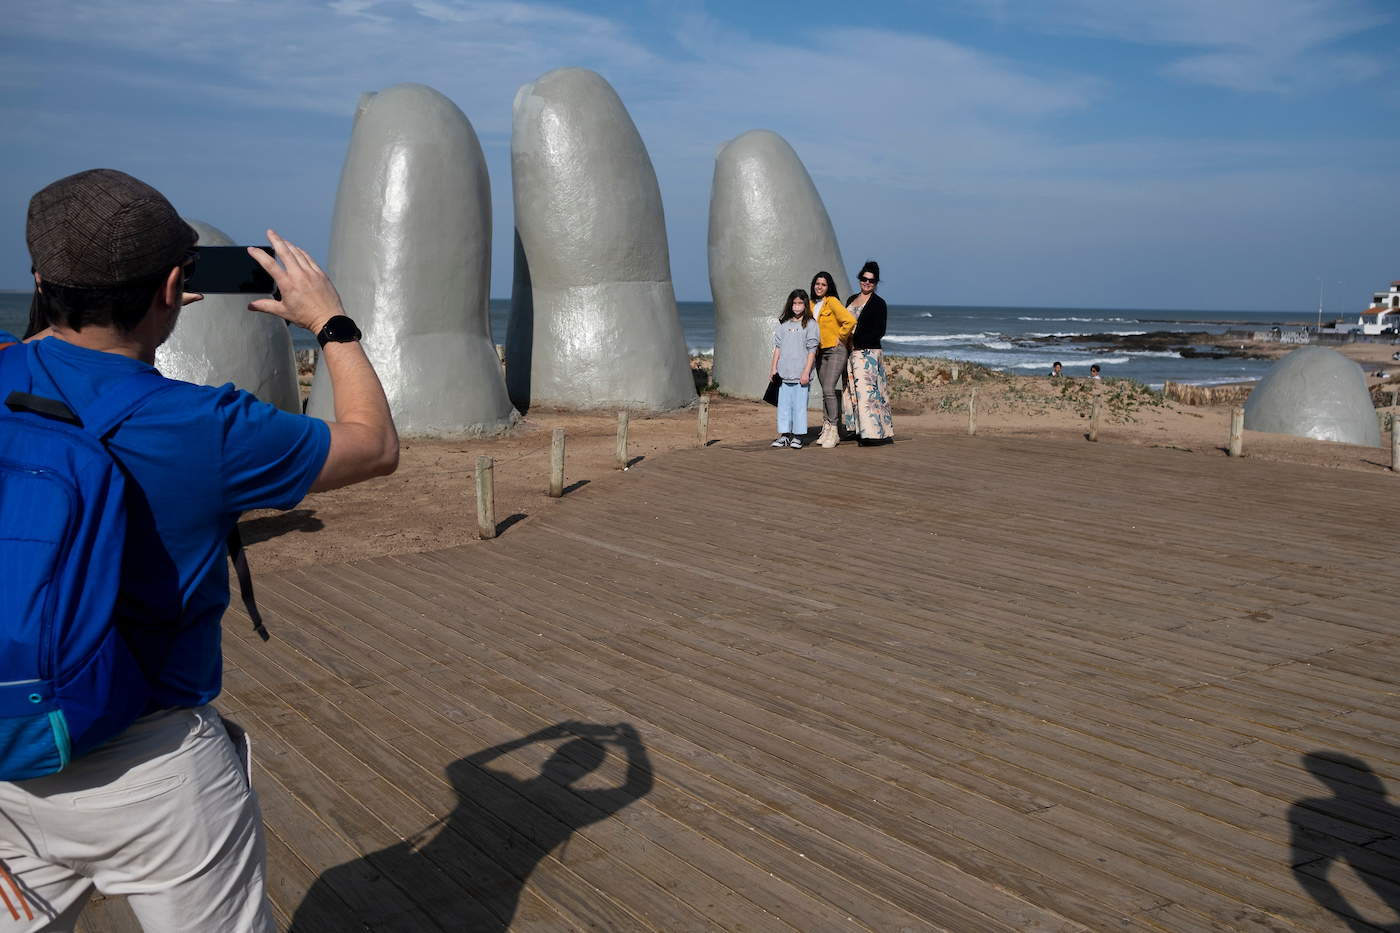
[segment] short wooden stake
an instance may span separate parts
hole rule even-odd
[[[1231,410],[1230,434],[1228,452],[1229,457],[1240,457],[1242,453],[1242,436],[1244,420],[1244,410],[1241,406]]]
[[[968,436],[975,436],[976,432],[977,410],[977,389],[974,387],[971,392],[968,405],[969,418],[968,423]]]
[[[1382,408],[1376,409],[1376,413],[1378,421],[1378,428],[1380,433],[1384,434],[1386,427],[1386,409]]]
[[[553,429],[551,452],[551,474],[549,496],[555,498],[562,497],[563,489],[565,450],[565,430],[561,428]]]
[[[955,382],[959,380],[960,367],[956,364],[951,364],[951,381]]]
[[[1400,430],[1397,430],[1394,415],[1396,410],[1392,408],[1391,434],[1391,468],[1393,472],[1400,473]]]
[[[617,445],[617,458],[616,469],[623,470],[627,468],[627,444],[628,412],[624,410],[618,412]]]
[[[496,535],[496,524],[494,514],[494,494],[493,459],[486,456],[478,456],[476,463],[477,508],[479,532],[481,539],[493,539]]]
[[[697,438],[700,445],[705,446],[708,441],[708,430],[709,404],[710,400],[708,396],[702,396],[699,400],[697,427]]]
[[[1092,400],[1088,440],[1092,442],[1097,442],[1100,422],[1101,406],[1101,398],[1095,395]]]

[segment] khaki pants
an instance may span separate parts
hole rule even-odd
[[[275,930],[264,884],[266,855],[261,814],[250,782],[246,739],[235,725],[226,726],[211,706],[162,712],[141,718],[124,733],[55,774],[19,782],[0,782],[0,858],[22,889],[35,919],[13,924],[7,911],[0,918],[4,931],[72,931],[93,887],[105,895],[124,895],[146,932],[187,931],[242,933]]]

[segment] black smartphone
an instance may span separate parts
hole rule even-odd
[[[260,266],[244,246],[197,246],[198,256],[193,275],[185,282],[186,291],[210,294],[238,293],[255,294],[272,294],[275,299],[277,290],[271,275]],[[269,246],[258,247],[274,257],[276,252]]]

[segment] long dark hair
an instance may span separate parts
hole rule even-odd
[[[819,271],[813,278],[810,287],[810,294],[815,297],[815,285],[819,279],[825,279],[827,287],[827,295],[833,297],[839,304],[842,300],[840,295],[837,290],[832,276],[827,271]]]
[[[878,263],[872,260],[868,260],[863,265],[856,279],[868,272],[874,276],[875,284],[878,285],[880,280],[880,273]]]
[[[793,319],[796,315],[792,312],[792,303],[799,298],[803,301],[804,307],[802,314],[802,323],[804,327],[813,320],[810,299],[807,292],[799,288],[792,291],[787,298],[783,307],[780,317],[780,323]]]

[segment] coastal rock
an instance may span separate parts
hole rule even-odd
[[[851,289],[834,229],[818,191],[794,149],[779,135],[768,130],[751,130],[722,145],[717,150],[709,214],[708,243],[709,274],[715,313],[714,380],[726,394],[761,399],[770,378],[773,330],[785,297],[795,288],[807,289],[817,271],[829,271],[843,300],[849,298]],[[814,372],[809,406],[821,407],[821,392]]]
[[[243,294],[209,294],[202,300],[182,309],[171,337],[157,349],[155,363],[158,370],[167,377],[197,384],[219,386],[230,383],[287,412],[302,412],[292,340],[286,323],[272,315],[247,310],[248,302],[262,296]],[[236,243],[219,229],[197,220],[184,218],[198,233],[198,246],[232,246]]]
[[[1244,426],[1250,430],[1284,434],[1370,446],[1380,446],[1380,430],[1362,370],[1353,362],[1334,350],[1323,347],[1303,347],[1289,353],[1272,366],[1251,393],[1245,405]]]
[[[504,378],[490,332],[488,302],[490,279],[491,213],[489,178],[479,141],[468,119],[451,100],[429,87],[409,83],[362,96],[340,178],[333,215],[327,268],[347,311],[364,333],[363,346],[383,385],[399,433],[411,436],[447,436],[498,432],[518,419],[507,395]],[[318,366],[306,412],[331,421],[334,416],[333,394],[323,358]]]
[[[642,139],[618,95],[600,75],[583,68],[561,68],[522,87],[514,100],[511,145],[516,242],[510,321],[505,346],[510,398],[523,410],[534,404],[574,408],[618,407],[662,411],[687,406],[696,396],[672,285],[663,207],[655,173]]]

